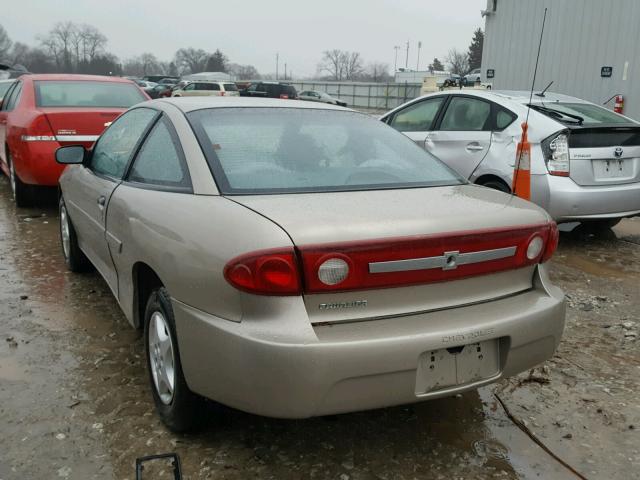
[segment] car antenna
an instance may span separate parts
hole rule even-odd
[[[527,141],[528,120],[531,109],[532,98],[534,93],[534,90],[542,43],[547,13],[547,8],[545,6],[539,42],[531,88],[529,101],[527,105],[527,112],[525,121],[522,125],[523,133],[522,140]],[[521,167],[524,152],[525,148],[518,148],[516,162],[514,168],[514,176],[513,181],[512,196],[516,195],[516,186],[518,182],[518,173]],[[531,159],[527,158],[527,163],[529,163]],[[521,142],[520,141],[518,145],[519,147]],[[530,164],[527,168],[530,169]]]
[[[540,92],[535,94],[536,96],[545,98],[545,93],[551,86],[554,82],[553,80]]]

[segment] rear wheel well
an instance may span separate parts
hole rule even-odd
[[[152,268],[143,262],[137,262],[133,268],[133,285],[134,283],[133,307],[134,323],[137,329],[142,329],[144,326],[144,318],[147,301],[152,292],[156,289],[164,286],[163,282]]]
[[[485,185],[511,194],[511,189],[509,185],[501,178],[495,175],[489,174],[485,174],[476,179],[475,183],[479,185]],[[503,188],[497,188],[497,186],[501,186]]]

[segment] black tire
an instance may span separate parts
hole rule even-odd
[[[13,165],[13,161],[10,152],[7,156],[9,169],[9,177],[14,199],[16,206],[20,208],[30,207],[34,204],[33,191],[33,187],[22,182],[16,173]]]
[[[506,193],[511,193],[511,190],[507,184],[500,180],[496,179],[490,179],[477,183],[480,185],[500,191]]]
[[[59,229],[61,248],[66,265],[69,270],[76,273],[88,271],[91,267],[91,263],[79,247],[76,233],[66,207],[63,197],[60,197],[59,204]],[[64,239],[65,235],[64,231],[65,225],[68,230],[68,243],[65,247]]]
[[[181,364],[176,332],[175,319],[169,295],[166,288],[162,287],[153,291],[149,297],[145,311],[144,326],[145,353],[150,385],[156,409],[163,423],[172,431],[179,433],[200,430],[205,423],[204,412],[205,402],[204,398],[192,392],[187,386],[182,369]],[[170,336],[173,352],[174,387],[170,401],[162,400],[152,372],[152,363],[150,349],[150,326],[152,317],[157,311],[164,317],[166,328],[164,332]]]

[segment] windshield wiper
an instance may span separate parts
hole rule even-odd
[[[574,120],[578,125],[582,125],[584,121],[583,117],[577,115],[571,114],[544,106],[530,104],[529,107],[535,110],[540,112],[549,114],[557,118],[565,117]]]

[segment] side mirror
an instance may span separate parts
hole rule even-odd
[[[86,151],[84,147],[79,145],[72,145],[58,148],[55,153],[55,156],[57,163],[65,165],[70,164],[81,164],[84,162],[86,155]]]

